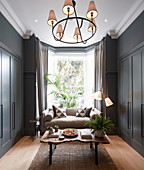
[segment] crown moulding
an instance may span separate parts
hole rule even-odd
[[[26,29],[21,22],[14,12],[10,6],[6,1],[7,0],[0,0],[0,11],[9,22],[20,35],[22,38],[26,32]]]
[[[109,37],[110,35],[112,39],[116,39],[126,30],[139,15],[143,12],[144,8],[144,0],[137,0],[133,5],[131,9],[128,11],[126,15],[114,30],[112,30],[108,31]]]

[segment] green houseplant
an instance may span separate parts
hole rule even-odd
[[[61,104],[62,106],[67,108],[71,108],[76,106],[76,100],[78,96],[78,95],[82,95],[83,93],[83,89],[81,88],[82,89],[77,89],[75,92],[71,93],[72,92],[70,88],[71,87],[66,86],[63,82],[62,84],[61,77],[60,73],[56,74],[47,74],[46,73],[45,78],[47,82],[47,85],[52,86],[54,87],[54,91],[53,89],[49,95],[53,95],[54,99],[54,101],[58,101],[60,106]]]
[[[53,127],[48,127],[49,135],[53,134]]]
[[[55,132],[58,132],[59,126],[57,125],[54,126]]]
[[[101,116],[97,115],[95,119],[89,119],[91,120],[84,125],[89,125],[90,129],[91,127],[92,133],[93,135],[94,133],[96,137],[103,137],[106,132],[108,132],[112,131],[112,130],[114,126],[114,125],[108,116],[108,118],[106,118],[103,116]]]

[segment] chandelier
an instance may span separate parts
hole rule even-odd
[[[96,32],[97,28],[96,24],[94,19],[97,17],[98,13],[94,1],[91,1],[89,4],[88,10],[86,14],[86,16],[87,18],[77,16],[77,13],[75,8],[76,4],[75,0],[65,0],[65,2],[62,10],[65,15],[67,15],[67,17],[57,22],[57,21],[54,10],[50,10],[49,14],[48,21],[47,20],[48,25],[52,26],[52,34],[55,40],[58,41],[65,43],[71,44],[82,43],[86,44],[88,40],[92,38]],[[76,22],[76,26],[73,37],[75,39],[72,41],[68,41],[68,38],[65,38],[64,40],[67,25],[71,22],[69,21],[74,21]],[[88,30],[91,34],[90,33],[89,37],[83,38],[84,32],[82,35],[82,32],[84,23],[85,21],[88,26]],[[75,16],[74,17],[70,17],[74,12]],[[57,27],[57,32],[56,30]]]

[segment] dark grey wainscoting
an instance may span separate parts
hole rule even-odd
[[[35,128],[34,124],[29,122],[31,120],[35,120],[36,116],[36,39],[34,35],[27,40],[24,40],[24,135],[34,135],[35,133]]]

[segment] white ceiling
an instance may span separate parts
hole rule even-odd
[[[58,20],[62,19],[66,17],[67,16],[63,14],[62,9],[65,0],[6,0],[14,12],[25,28],[26,30],[30,30],[42,41],[56,47],[69,46],[75,46],[79,47],[83,46],[87,46],[101,40],[106,34],[109,30],[115,30],[119,24],[124,18],[132,7],[133,7],[137,0],[95,0],[95,2],[98,12],[98,16],[95,20],[98,28],[97,32],[94,37],[90,40],[88,41],[86,45],[82,44],[73,45],[69,45],[59,42],[55,41],[51,33],[51,27],[47,25],[47,21],[49,12],[52,9],[54,9],[57,19]],[[76,0],[77,6],[76,4],[76,8],[78,16],[81,16],[85,18],[88,7],[90,0]],[[68,38],[73,37],[74,31],[71,26],[67,29],[65,34],[68,33]],[[87,30],[87,24],[83,34],[87,36],[87,35],[91,35],[90,34]],[[108,22],[104,22],[105,18],[109,21]],[[36,24],[35,19],[39,20]]]

